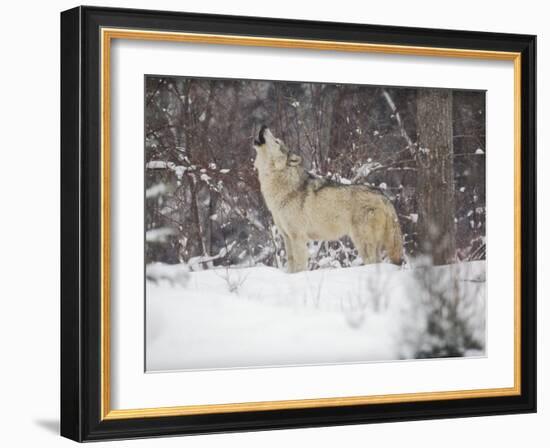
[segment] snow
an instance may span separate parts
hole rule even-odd
[[[386,263],[340,269],[321,269],[293,274],[288,274],[276,268],[259,266],[247,268],[218,268],[192,272],[184,265],[169,266],[158,263],[147,266],[146,299],[146,366],[148,371],[279,366],[394,360],[412,356],[406,342],[421,337],[426,322],[421,312],[424,293],[418,272],[431,272],[447,286],[455,278],[465,302],[480,307],[474,329],[484,342],[485,320],[485,282],[485,261],[476,261],[441,267],[407,269]],[[478,355],[483,352],[473,350],[467,353]]]
[[[173,171],[178,179],[181,179],[184,173],[190,169],[181,165],[176,166],[173,162],[170,162],[158,160],[150,161],[146,164],[146,169],[167,169]],[[191,169],[196,168],[192,166]]]
[[[162,161],[156,160],[151,161],[147,162],[146,167],[148,169],[168,169],[166,168],[173,169],[175,165],[171,162]]]
[[[211,266],[213,261],[217,260],[224,257],[229,252],[230,252],[236,243],[234,241],[228,245],[220,250],[218,254],[212,255],[208,255],[198,256],[190,258],[187,265],[182,265],[191,270],[202,270],[204,267]]]
[[[176,234],[175,230],[169,227],[164,227],[160,228],[152,229],[146,232],[146,242],[165,242],[167,239],[167,237]]]
[[[186,170],[186,167],[184,166],[179,165],[174,168],[174,171],[178,179],[181,179]]]
[[[168,265],[164,263],[156,262],[157,263],[152,263],[146,266],[146,278],[150,281],[155,283],[160,281],[167,282],[171,285],[177,284],[181,287],[185,287],[189,279],[188,268],[184,265]]]
[[[164,183],[160,183],[147,188],[146,193],[146,198],[152,198],[160,195],[166,192],[167,188],[165,184]]]
[[[362,177],[366,177],[372,172],[383,167],[382,166],[379,162],[374,162],[369,158],[366,163],[362,165],[356,170],[356,174],[354,180],[356,180]]]

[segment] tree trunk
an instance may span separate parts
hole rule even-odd
[[[333,94],[330,129],[329,142],[326,155],[326,158],[335,158],[343,152],[342,143],[343,137],[347,130],[343,121],[344,117],[342,106],[344,96],[341,89],[336,88]]]
[[[192,175],[189,178],[189,201],[183,200],[180,205],[181,220],[188,219],[187,224],[189,238],[188,238],[185,249],[186,261],[195,256],[203,256],[208,255],[205,245],[201,223],[198,195],[200,187]]]
[[[418,223],[418,243],[420,252],[431,257],[434,265],[448,264],[455,260],[455,217],[454,194],[453,153],[452,124],[452,92],[448,90],[422,89],[418,91],[417,104],[417,122],[418,144],[416,151],[417,172]]]

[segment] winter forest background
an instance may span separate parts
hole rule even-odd
[[[306,309],[341,312],[348,329],[361,329],[368,318],[379,317],[381,326],[402,318],[403,310],[409,306],[409,320],[400,322],[398,335],[369,330],[377,341],[377,353],[366,354],[363,344],[356,352],[333,361],[458,356],[483,353],[485,337],[485,92],[474,91],[315,83],[145,76],[145,253],[148,297],[171,297],[178,302],[182,290],[190,296],[200,293],[198,284],[216,293],[215,283],[233,299],[241,297],[279,307],[289,305],[287,298],[298,288],[310,289],[300,300]],[[310,243],[310,266],[303,285],[291,285],[277,294],[260,291],[256,285],[271,281],[298,282],[283,278],[285,265],[284,244],[263,201],[253,164],[255,153],[251,142],[263,122],[304,160],[310,173],[346,184],[366,184],[378,188],[395,206],[403,233],[406,264],[403,268],[362,266],[351,240]],[[166,354],[160,334],[161,322],[166,328],[168,316],[162,305],[150,302],[148,320],[148,366],[152,369],[305,363],[303,353],[289,358],[289,342],[279,355],[262,361],[234,360],[230,354],[222,360],[208,349],[189,364],[188,358]],[[331,268],[349,268],[348,273],[332,280],[337,283],[347,275],[347,283],[362,279],[353,293],[336,293],[326,278]],[[405,288],[416,293],[405,301],[399,291]],[[209,305],[213,309],[228,304],[222,299]],[[180,310],[184,317],[194,315],[189,307]],[[392,340],[391,347],[380,343],[383,337]],[[175,301],[171,311],[183,305]],[[322,362],[318,355],[309,361]]]

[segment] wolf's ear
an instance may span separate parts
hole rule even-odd
[[[291,153],[288,157],[288,165],[291,166],[297,166],[301,164],[302,160],[302,158],[298,155]]]

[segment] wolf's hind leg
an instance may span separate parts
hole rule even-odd
[[[379,258],[377,249],[375,244],[367,242],[363,242],[356,245],[359,253],[365,265],[370,264],[377,263]]]
[[[354,245],[363,261],[363,264],[373,264],[376,260],[376,246],[369,241],[368,237],[361,232],[355,232],[350,235]]]

